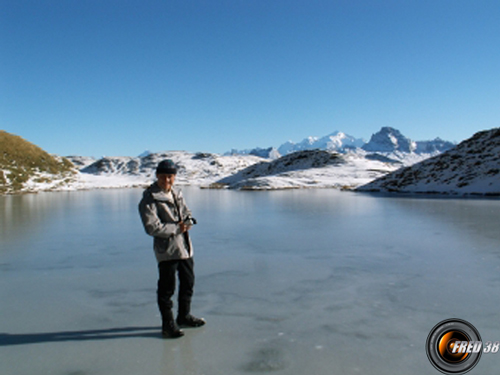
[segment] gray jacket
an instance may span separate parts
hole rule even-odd
[[[185,203],[181,191],[172,188],[173,200],[155,183],[144,191],[142,200],[139,204],[139,211],[146,233],[154,237],[154,251],[158,262],[168,260],[187,259],[193,257],[193,248],[188,233],[181,233],[178,223],[192,214]],[[179,216],[178,208],[181,211]]]

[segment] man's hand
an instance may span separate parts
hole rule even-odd
[[[188,230],[192,227],[187,225],[182,221],[178,223],[180,227],[181,233],[184,233],[188,231]]]

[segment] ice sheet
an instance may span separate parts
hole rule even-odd
[[[272,372],[278,374],[408,374],[437,373],[427,360],[424,344],[431,328],[440,321],[452,317],[466,319],[476,326],[485,340],[500,341],[497,308],[499,304],[500,235],[496,229],[500,216],[500,200],[474,200],[388,197],[324,190],[258,192],[210,191],[186,187],[183,192],[199,224],[192,229],[197,277],[192,311],[208,320],[206,327],[186,330],[184,338],[164,341],[159,334],[160,321],[155,301],[156,268],[150,238],[143,232],[137,211],[141,189],[47,193],[29,196],[0,197],[2,234],[0,257],[0,374],[240,374]],[[493,373],[500,362],[500,356],[484,355],[474,373]]]

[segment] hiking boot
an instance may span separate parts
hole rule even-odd
[[[199,327],[203,326],[206,322],[205,320],[201,318],[197,318],[190,314],[188,314],[184,316],[178,316],[176,321],[179,326],[190,327]]]
[[[166,338],[178,338],[184,336],[184,331],[180,330],[174,320],[166,322],[162,325],[162,336]]]

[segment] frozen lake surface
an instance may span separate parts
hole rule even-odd
[[[155,296],[157,276],[151,238],[144,233],[137,210],[142,189],[109,190],[0,197],[0,375],[51,374],[59,375],[128,374],[208,375],[261,373],[330,375],[345,374],[438,374],[425,355],[425,341],[432,327],[446,318],[465,318],[479,330],[484,341],[500,341],[499,311],[500,307],[500,200],[476,199],[389,197],[325,190],[242,192],[183,188],[184,195],[199,224],[191,230],[195,251],[196,286],[192,312],[207,319],[206,327],[185,330],[184,338],[164,341],[159,334],[160,322]],[[500,362],[500,355],[484,355],[471,374],[497,373]]]

